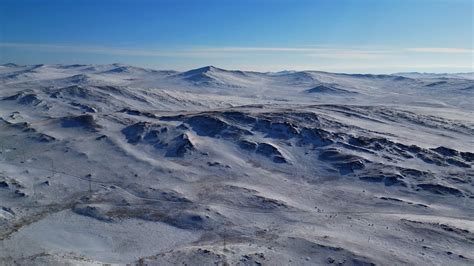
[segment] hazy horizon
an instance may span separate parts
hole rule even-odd
[[[411,71],[389,72],[385,73],[385,72],[376,73],[378,72],[347,72],[327,71],[315,69],[304,69],[302,70],[286,69],[274,71],[259,71],[243,69],[230,69],[212,65],[206,65],[195,67],[196,68],[177,70],[178,69],[145,67],[129,64],[117,62],[105,64],[101,64],[85,63],[80,64],[74,63],[69,63],[35,64],[20,64],[13,62],[0,62],[0,66],[4,66],[9,64],[13,64],[19,66],[38,66],[36,65],[52,66],[59,65],[57,66],[80,65],[118,65],[132,67],[140,68],[158,71],[168,71],[185,72],[208,67],[212,67],[226,71],[239,71],[261,73],[270,73],[293,72],[322,72],[340,74],[363,74],[386,75],[407,74],[411,73],[426,74],[470,74],[474,73],[473,71],[467,72],[433,72]]]

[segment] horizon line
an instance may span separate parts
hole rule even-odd
[[[409,74],[411,73],[416,74],[474,74],[474,70],[465,72],[436,72],[414,71],[405,71],[386,73],[364,72],[342,72],[322,70],[312,69],[298,70],[288,69],[284,69],[276,71],[260,71],[240,69],[231,69],[217,66],[213,65],[205,65],[198,67],[193,67],[189,69],[185,70],[166,69],[162,69],[150,67],[146,67],[125,63],[118,62],[110,63],[56,63],[24,64],[20,64],[9,61],[10,62],[0,62],[0,66],[5,67],[9,67],[6,65],[14,65],[17,67],[49,66],[72,66],[76,65],[89,66],[107,66],[107,65],[120,67],[121,66],[129,67],[138,68],[146,70],[159,71],[173,71],[183,73],[190,71],[206,68],[215,68],[220,70],[232,72],[233,71],[237,71],[259,73],[263,74],[268,73],[295,72],[295,73],[302,72],[319,72],[335,74],[363,74],[382,75],[386,75]]]

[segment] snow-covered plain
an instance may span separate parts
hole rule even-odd
[[[474,265],[474,73],[450,74],[403,73],[390,75],[340,74],[313,71],[266,73],[225,70],[213,67],[205,67],[185,72],[151,70],[118,64],[106,65],[46,65],[22,66],[7,64],[0,67],[0,265],[136,263],[152,265],[185,264],[294,265],[333,264],[356,265],[395,265],[406,264],[429,265]]]

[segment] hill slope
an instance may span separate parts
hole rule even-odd
[[[57,65],[19,66],[10,64],[0,67],[0,258],[0,264],[62,264],[143,263],[151,265],[194,264],[286,265],[343,264],[347,265],[398,264],[473,264],[474,234],[474,126],[472,80],[462,78],[391,75],[355,75],[312,71],[271,73],[232,71],[209,67],[182,72],[152,70],[120,65]]]

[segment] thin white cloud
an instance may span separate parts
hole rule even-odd
[[[27,43],[0,43],[0,47],[19,48],[33,50],[38,50],[54,52],[63,52],[88,53],[110,55],[135,56],[166,57],[225,57],[240,56],[246,54],[280,54],[282,53],[321,58],[344,59],[367,59],[380,58],[391,51],[377,50],[365,50],[321,48],[313,47],[192,47],[174,50],[156,49],[138,49],[114,47],[55,44]]]
[[[378,59],[387,57],[388,55],[393,53],[386,51],[371,51],[349,50],[328,50],[321,52],[308,54],[308,56],[313,57],[319,58],[336,59]]]
[[[219,47],[215,48],[209,47],[211,48],[196,48],[195,51],[217,54],[222,53],[240,54],[249,53],[281,53],[301,55],[310,57],[334,59],[369,59],[382,58],[394,52],[389,50],[352,49],[339,49],[329,48],[307,47]]]
[[[419,47],[417,48],[408,48],[405,50],[410,52],[425,53],[443,53],[450,54],[469,53],[474,53],[474,49],[462,48],[457,48],[437,47]]]
[[[38,50],[54,51],[65,52],[88,53],[114,55],[137,56],[179,56],[180,53],[178,53],[171,51],[167,51],[148,49],[130,49],[113,47],[97,46],[66,45],[60,44],[50,44],[28,43],[0,43],[0,47],[19,48]]]
[[[376,59],[385,57],[392,54],[408,52],[421,53],[438,53],[442,54],[453,53],[474,53],[474,49],[460,48],[450,48],[446,47],[430,48],[426,47],[393,49],[380,49],[358,48],[359,49],[308,47],[191,47],[171,50],[165,49],[150,49],[128,48],[100,46],[90,46],[59,44],[24,43],[0,43],[0,47],[18,48],[34,50],[39,50],[55,52],[64,52],[89,53],[111,55],[136,56],[167,57],[222,57],[239,56],[243,54],[270,53],[269,54],[281,53],[301,55],[312,57],[334,59]]]
[[[226,52],[233,52],[237,53],[246,52],[246,53],[251,52],[316,52],[328,50],[324,48],[298,47],[203,47],[197,48],[197,50],[205,52],[221,53]]]

